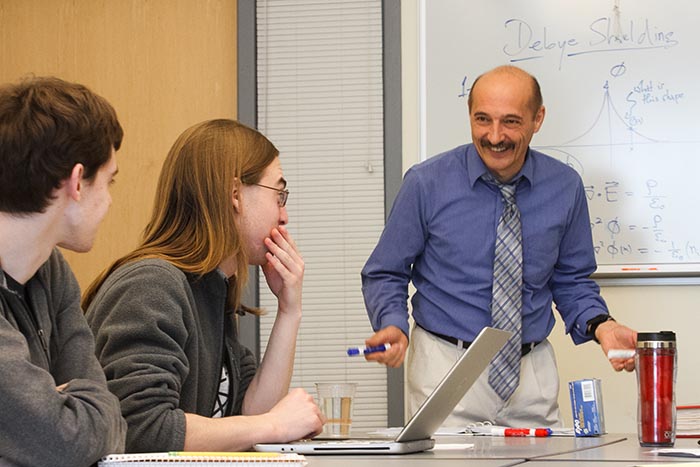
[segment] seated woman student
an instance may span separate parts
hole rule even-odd
[[[302,389],[289,390],[297,335],[302,313],[301,300],[304,263],[286,226],[288,219],[285,205],[288,193],[276,147],[260,133],[237,122],[223,119],[202,122],[189,128],[176,140],[166,159],[159,178],[152,216],[145,230],[143,241],[135,250],[115,262],[87,290],[83,304],[96,341],[96,354],[104,369],[110,390],[120,399],[122,412],[128,424],[126,452],[173,451],[242,451],[259,442],[285,442],[320,433],[324,420],[312,397]],[[248,264],[261,266],[268,285],[278,300],[277,314],[264,357],[258,369],[253,354],[238,342],[235,312],[252,311],[240,305],[240,296],[247,279]]]

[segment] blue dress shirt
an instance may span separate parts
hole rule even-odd
[[[379,241],[362,271],[362,285],[365,302],[372,326],[376,330],[392,325],[399,327],[408,337],[408,282],[412,281],[417,291],[412,298],[413,317],[417,324],[429,331],[472,342],[482,328],[492,324],[491,306],[496,227],[503,208],[502,197],[497,187],[481,178],[488,173],[473,144],[455,148],[412,167],[407,172]],[[587,320],[609,312],[596,283],[589,278],[596,268],[588,210],[582,180],[571,167],[529,148],[524,165],[514,179],[519,179],[515,199],[521,214],[523,245],[523,291],[522,295],[523,343],[540,342],[548,336],[556,322],[551,308],[553,300],[575,344],[591,340],[585,333]]]

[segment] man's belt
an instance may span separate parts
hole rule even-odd
[[[427,330],[421,326],[425,331],[439,338],[456,346],[461,349],[467,349],[471,344],[471,342],[467,342],[453,337],[444,335],[431,331]],[[532,343],[522,344],[521,349],[521,355],[523,357],[532,351],[540,342],[534,342]]]

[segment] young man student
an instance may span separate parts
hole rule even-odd
[[[51,77],[26,79],[18,84],[0,86],[0,465],[39,466],[89,466],[106,454],[123,451],[126,429],[117,398],[108,391],[104,374],[94,354],[94,340],[81,310],[79,285],[57,246],[84,253],[92,247],[97,228],[111,204],[109,189],[117,170],[114,152],[120,148],[123,132],[113,108],[107,101],[83,86]]]

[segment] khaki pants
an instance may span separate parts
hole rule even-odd
[[[560,427],[562,423],[558,405],[559,379],[555,356],[551,344],[545,339],[521,360],[520,384],[509,400],[503,402],[488,384],[488,367],[482,374],[444,423],[445,427],[465,427],[472,423],[489,421],[496,425],[519,427]],[[407,401],[409,412],[413,414],[464,351],[415,325],[411,334],[409,355],[407,361],[407,370],[408,392]]]

